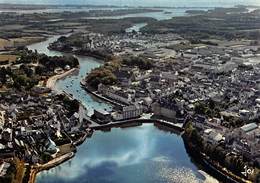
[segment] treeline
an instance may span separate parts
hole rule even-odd
[[[63,94],[55,96],[58,98],[55,100],[62,101],[62,104],[63,102],[65,108],[68,112],[67,117],[70,117],[75,113],[79,111],[80,104],[79,103],[76,99],[72,100],[70,98]]]
[[[30,68],[27,75],[22,69],[20,70],[13,70],[9,67],[5,68],[6,67],[2,67],[1,69],[0,67],[0,80],[1,86],[12,87],[17,88],[15,89],[21,90],[23,87],[25,90],[29,90],[33,87],[38,84],[39,81],[38,78],[32,76],[32,74],[28,74],[33,72]],[[25,68],[23,64],[20,68]]]
[[[139,69],[144,70],[148,70],[152,68],[153,66],[153,65],[152,61],[144,57],[138,56],[128,56],[124,58],[123,59],[122,63],[125,65],[130,66],[137,66]]]
[[[81,20],[79,21],[89,26],[88,30],[92,32],[104,34],[120,34],[125,33],[126,29],[134,25],[134,24],[146,22],[149,23],[156,22],[156,20],[152,18],[146,17],[127,17],[129,18],[115,19],[103,19],[95,20],[97,19],[90,20],[92,19],[85,20]]]
[[[116,83],[117,81],[117,79],[114,73],[114,72],[120,68],[121,64],[121,60],[119,58],[115,58],[115,56],[112,60],[106,63],[102,66],[98,68],[92,70],[90,74],[89,73],[85,80],[87,85],[92,87],[93,89],[97,89],[99,84],[101,83],[107,85],[111,85]]]
[[[78,67],[79,63],[75,57],[70,56],[68,57],[62,56],[64,57],[50,57],[43,54],[39,54],[35,51],[24,50],[17,53],[19,57],[13,65],[9,67],[0,67],[0,86],[13,87],[19,90],[24,89],[29,90],[33,87],[38,84],[40,80],[44,80],[53,75],[56,68],[60,68],[65,69],[66,66],[70,66],[70,68]]]
[[[113,53],[110,51],[106,49],[97,49],[93,50],[93,49],[82,48],[78,50],[77,49],[76,54],[81,55],[93,57],[99,59],[105,60],[109,60],[113,58]]]
[[[52,71],[56,70],[54,69],[59,67],[60,68],[65,69],[66,66],[70,66],[70,68],[73,68],[78,66],[79,64],[78,59],[72,56],[64,56],[58,57],[60,56],[49,57],[46,55],[42,55],[39,59],[39,64],[43,66],[43,67],[49,71],[54,72]]]
[[[187,39],[190,39],[199,43],[201,39],[226,39],[230,40],[235,39],[240,39],[244,38],[258,40],[260,39],[260,33],[258,29],[260,26],[260,16],[253,13],[245,13],[243,8],[236,8],[228,9],[223,8],[219,9],[216,9],[205,14],[201,15],[192,16],[184,17],[176,17],[173,19],[161,21],[153,22],[150,23],[145,27],[140,30],[145,33],[176,33],[181,35]],[[211,42],[205,42],[211,44],[216,44]]]
[[[246,177],[241,173],[245,171],[244,166],[250,167],[253,169],[252,167],[256,167],[253,165],[244,157],[240,155],[231,154],[229,150],[226,148],[224,144],[215,145],[207,143],[208,142],[204,141],[197,129],[193,127],[191,122],[190,122],[186,124],[184,138],[185,139],[185,143],[188,144],[188,148],[192,148],[191,152],[197,157],[195,158],[206,158],[198,154],[203,153],[207,155],[210,159],[211,160],[216,163],[216,162],[223,167],[225,167],[230,171],[240,177],[248,178],[253,180],[257,177],[257,173],[249,176],[251,177]]]
[[[97,89],[99,84],[101,83],[105,85],[112,85],[117,83],[117,78],[115,74],[114,73],[122,67],[127,67],[127,66],[131,67],[136,66],[140,69],[143,70],[147,70],[152,69],[153,65],[152,61],[143,57],[133,56],[128,56],[123,56],[123,58],[114,57],[113,56],[111,60],[107,62],[102,66],[91,71],[91,73],[86,77],[85,81],[87,85],[92,87],[93,89]]]

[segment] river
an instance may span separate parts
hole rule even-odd
[[[56,84],[55,89],[59,91],[64,91],[67,93],[72,94],[74,98],[80,101],[88,110],[88,114],[90,115],[93,113],[93,109],[96,108],[111,110],[111,106],[86,93],[86,91],[81,88],[80,83],[80,82],[86,75],[88,73],[93,69],[99,67],[102,63],[102,61],[91,57],[79,56],[75,56],[77,57],[79,61],[80,67],[79,71],[78,71],[67,77],[63,80],[58,80]],[[43,53],[49,56],[61,56],[65,54],[60,52],[54,51],[52,51],[47,48],[49,44],[50,43],[54,42],[59,36],[54,36],[45,41],[28,46],[28,49],[35,50],[39,51],[37,52],[39,53]]]
[[[73,159],[59,166],[48,171],[44,171],[39,174],[37,179],[37,183],[123,183],[182,183],[190,182],[191,183],[203,182],[204,178],[198,171],[198,169],[191,161],[187,154],[181,137],[172,133],[162,131],[150,124],[139,127],[124,129],[112,129],[112,131],[107,133],[99,131],[95,132],[91,138],[86,140],[84,144],[80,146],[76,155]]]
[[[118,16],[110,16],[90,17],[83,17],[86,19],[117,19],[133,17],[149,17],[153,18],[157,20],[165,20],[173,18],[171,17],[185,16],[189,14],[186,14],[186,10],[205,10],[214,9],[211,7],[184,7],[182,8],[158,8],[158,9],[163,11],[159,12],[147,12],[143,13],[129,14]],[[23,14],[44,13],[57,13],[66,11],[75,12],[87,12],[91,10],[111,10],[126,9],[130,9],[128,8],[86,8],[72,8],[66,7],[68,8],[50,8],[39,10],[16,10],[10,9],[12,10],[6,9],[1,9],[0,7],[0,13],[12,12],[14,13]]]
[[[181,136],[176,134],[163,131],[150,124],[147,124],[140,127],[124,129],[112,129],[111,132],[103,132],[99,131],[95,132],[91,138],[86,140],[79,148],[74,158],[54,168],[47,171],[40,172],[37,177],[37,183],[105,183],[169,183],[177,183],[218,182],[204,172],[200,170],[193,162],[187,153]],[[91,70],[100,66],[103,62],[91,57],[77,56],[80,64],[80,70],[61,80],[56,82],[55,90],[62,91],[72,94],[74,98],[80,101],[88,110],[88,114],[92,114],[94,109],[111,110],[111,106],[93,97],[80,87],[80,82]],[[50,56],[62,56],[64,53],[48,50],[47,47],[50,43],[55,41],[59,36],[53,36],[45,41],[28,46],[28,48]],[[137,24],[128,30],[137,30],[145,24]],[[205,177],[210,180],[205,181]]]
[[[139,127],[126,129],[112,129],[112,131],[107,133],[99,131],[95,132],[93,136],[85,141],[79,148],[74,158],[50,170],[41,172],[37,177],[37,183],[74,183],[78,182],[83,183],[123,183],[144,182],[159,183],[188,182],[192,183],[203,182],[204,178],[197,167],[192,161],[185,149],[183,141],[181,137],[173,133],[162,131],[150,124]],[[55,88],[60,91],[65,91],[72,94],[74,98],[80,100],[87,108],[90,114],[96,108],[110,110],[111,106],[90,96],[87,92],[80,87],[80,82],[82,78],[94,68],[99,67],[102,63],[102,61],[89,57],[76,56],[79,59],[80,67],[79,71],[57,82]],[[51,51],[47,49],[48,44],[56,40],[59,36],[54,36],[45,41],[28,46],[29,49],[36,50],[40,53],[44,53],[50,56],[63,55],[61,52]]]

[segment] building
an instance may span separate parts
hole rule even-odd
[[[176,120],[176,117],[180,117],[184,115],[185,111],[183,106],[183,102],[177,99],[174,92],[170,94],[162,97],[152,104],[152,110],[155,116],[159,116],[164,117],[169,119],[167,120]]]
[[[228,133],[228,137],[227,141],[229,145],[229,146],[233,151],[246,157],[260,164],[260,130],[259,126],[255,123],[249,123],[251,124],[247,124],[237,129],[233,130],[233,132],[229,134]]]
[[[247,124],[241,127],[240,126],[239,133],[239,134],[243,136],[247,136],[255,132],[259,132],[259,128],[257,124],[255,123],[249,123],[251,124]]]
[[[121,108],[123,109],[118,112],[113,113],[112,115],[114,120],[123,120],[136,118],[141,116],[143,112],[143,110],[141,106],[139,105],[132,105],[128,106],[125,106]]]
[[[115,72],[115,74],[119,83],[123,86],[130,86],[132,82],[133,78],[133,74],[128,68],[128,67],[121,69]]]
[[[95,109],[92,118],[94,118],[101,123],[106,123],[111,122],[111,114],[108,112],[103,110],[97,109]]]
[[[10,166],[10,163],[6,162],[1,162],[0,165],[0,177],[4,177],[6,175],[7,171]]]
[[[0,127],[3,127],[5,123],[5,111],[0,111]]]
[[[204,132],[203,136],[206,141],[211,144],[216,145],[220,143],[220,142],[225,140],[225,139],[221,134],[216,132],[215,130],[211,129],[206,129]]]
[[[3,130],[2,135],[2,139],[7,142],[12,142],[12,130],[13,129],[7,128]]]
[[[132,100],[131,95],[126,92],[122,91],[121,88],[113,87],[109,87],[102,84],[99,84],[98,88],[98,92],[100,93],[104,96],[117,101],[118,102],[129,105],[130,104]]]

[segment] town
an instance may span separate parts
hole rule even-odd
[[[29,166],[39,164],[47,164],[49,167],[57,165],[56,159],[66,159],[72,153],[76,152],[76,145],[82,142],[88,136],[92,133],[87,127],[87,123],[84,119],[85,113],[84,107],[77,101],[67,94],[60,94],[52,90],[50,86],[46,86],[51,77],[57,74],[65,73],[77,68],[78,64],[78,60],[73,57],[49,57],[43,54],[27,50],[15,52],[17,58],[11,62],[7,61],[1,63],[0,84],[1,88],[0,99],[0,148],[1,164],[0,168],[1,174],[0,180],[6,182],[15,180],[20,181],[28,179],[32,170]],[[15,172],[25,172],[26,176],[16,175]],[[55,162],[48,163],[51,159]]]
[[[83,88],[100,98],[114,104],[113,111],[95,110],[92,119],[101,125],[114,121],[120,121],[143,118],[145,114],[153,114],[152,118],[155,118],[187,126],[197,133],[197,138],[203,145],[203,152],[222,167],[228,167],[233,173],[246,179],[251,179],[258,174],[260,162],[259,110],[260,110],[259,86],[260,66],[259,68],[260,46],[256,40],[219,40],[217,44],[210,42],[193,44],[190,40],[176,33],[158,34],[151,35],[146,33],[133,31],[125,34],[109,35],[97,33],[85,33],[73,34],[68,37],[62,37],[56,42],[50,45],[50,49],[68,51],[84,55],[89,55],[106,60],[105,65],[92,71],[82,82]],[[233,164],[230,162],[238,162]]]
[[[185,143],[195,157],[222,174],[237,182],[258,181],[260,173],[260,52],[259,36],[252,40],[255,28],[248,20],[258,24],[260,16],[259,10],[245,13],[245,8],[217,9],[209,11],[189,11],[195,14],[193,19],[214,19],[223,18],[222,11],[231,11],[226,15],[225,24],[230,19],[249,26],[250,35],[239,32],[225,33],[216,35],[210,31],[194,30],[198,34],[191,36],[187,36],[188,32],[183,32],[177,29],[171,30],[168,25],[177,22],[158,21],[148,18],[142,18],[147,21],[138,30],[122,31],[122,26],[114,27],[114,19],[108,27],[113,27],[112,31],[104,29],[98,31],[91,19],[87,24],[93,26],[87,30],[68,26],[66,32],[71,29],[70,33],[59,37],[55,42],[51,42],[48,46],[49,50],[84,56],[90,56],[105,61],[102,65],[94,69],[81,79],[81,87],[96,98],[113,106],[111,110],[94,109],[92,116],[86,116],[87,109],[69,93],[58,93],[53,90],[53,83],[63,75],[66,76],[79,68],[79,63],[76,57],[72,56],[52,57],[29,50],[20,45],[4,46],[4,51],[9,51],[12,57],[1,62],[0,81],[0,152],[2,160],[0,164],[0,180],[13,179],[13,172],[24,171],[17,165],[22,164],[28,165],[23,180],[29,179],[32,174],[42,170],[59,164],[61,160],[72,157],[77,150],[76,146],[92,135],[94,127],[133,120],[147,120],[164,122],[178,128],[182,133]],[[50,16],[67,17],[66,13],[42,14],[43,19]],[[128,14],[119,10],[114,12],[109,11],[99,12],[98,16],[105,14]],[[123,24],[132,25],[135,19],[124,19]],[[80,13],[72,13],[73,16],[86,16],[96,12],[91,10],[87,15]],[[158,10],[144,10],[150,12],[158,12]],[[231,28],[236,30],[237,23]],[[136,13],[136,9],[129,12]],[[142,23],[139,18],[137,24]]]

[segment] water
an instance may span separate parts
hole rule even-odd
[[[141,28],[145,27],[147,24],[148,23],[138,23],[140,24],[136,24],[131,27],[126,29],[127,34],[128,33],[134,31],[139,32]]]
[[[88,73],[93,69],[99,67],[102,63],[102,61],[91,57],[77,56],[76,57],[78,58],[80,65],[80,70],[72,75],[69,76],[62,80],[58,80],[56,84],[55,89],[60,91],[64,91],[67,93],[72,94],[74,98],[82,102],[82,104],[88,109],[88,113],[90,116],[93,112],[93,109],[98,109],[98,108],[109,111],[112,109],[111,106],[95,98],[94,98],[81,88],[80,83],[81,81],[86,75]],[[43,53],[49,56],[59,56],[66,55],[63,53],[49,50],[47,47],[48,47],[49,43],[56,41],[59,36],[54,36],[45,41],[28,46],[28,49],[33,50],[37,50],[39,54],[40,53]]]
[[[186,152],[182,138],[178,135],[161,131],[156,128],[152,125],[145,125],[141,127],[125,129],[114,129],[110,132],[106,133],[98,131],[94,133],[92,137],[84,142],[79,148],[74,158],[66,162],[55,168],[39,173],[37,177],[37,183],[104,183],[149,183],[192,183],[203,182],[204,178],[199,172],[198,168],[193,163]],[[78,56],[80,66],[80,70],[72,75],[58,81],[54,89],[61,91],[65,91],[73,95],[73,97],[81,101],[88,109],[90,114],[97,108],[110,110],[111,106],[96,99],[91,96],[80,87],[80,81],[93,69],[101,65],[102,61],[89,57],[84,57]],[[43,42],[28,46],[29,49],[36,50],[40,53],[44,53],[50,56],[63,55],[63,53],[47,50],[48,44],[56,40],[59,36],[54,36]]]
[[[38,9],[25,10],[7,9],[1,9],[1,6],[0,9],[0,13],[13,12],[13,13],[24,14],[42,13],[60,13],[65,11],[76,12],[83,12],[81,11],[89,12],[91,10],[109,10],[126,9],[124,8],[119,8],[103,7],[105,8],[99,7],[98,8],[92,7],[85,7],[81,8],[75,7],[71,7],[67,6],[69,7],[52,8],[41,9],[37,10]]]
[[[153,18],[157,20],[164,20],[171,19],[173,17],[183,16],[188,15],[185,12],[190,9],[195,9],[193,8],[180,8],[176,9],[161,9],[164,11],[160,12],[152,12],[144,13],[130,14],[119,16],[113,16],[95,17],[86,17],[86,19],[119,19],[133,17],[148,17]],[[199,8],[199,10],[207,10],[210,8]],[[172,12],[170,13],[164,13],[166,12]]]
[[[139,127],[124,129],[114,129],[110,132],[103,132],[99,131],[95,132],[91,138],[86,140],[84,144],[80,146],[76,155],[73,159],[59,166],[48,171],[41,172],[37,178],[37,183],[108,183],[185,183],[189,182],[192,183],[203,182],[204,177],[199,173],[197,167],[191,162],[190,158],[187,154],[184,146],[182,138],[175,134],[162,131],[150,124]]]
[[[184,8],[163,9],[160,9],[164,11],[160,12],[153,12],[143,13],[129,14],[118,16],[111,16],[91,17],[81,17],[84,19],[117,19],[133,17],[149,17],[153,18],[157,20],[165,20],[170,19],[173,17],[184,16],[188,15],[184,12],[186,12],[186,10],[195,10],[193,9],[200,10],[205,10],[214,9],[212,8],[195,8],[197,7],[192,8],[186,7]],[[1,10],[0,8],[0,13],[3,12],[15,12],[21,14],[41,13],[54,13],[67,11],[76,12],[85,11],[87,12],[91,10],[108,10],[125,9],[123,8],[71,8],[73,9],[65,8],[59,8],[55,9],[51,9],[35,10]],[[167,12],[169,13],[164,13]]]

